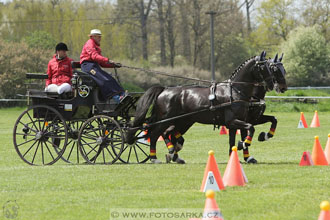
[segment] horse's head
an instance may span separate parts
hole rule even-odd
[[[281,61],[282,61],[283,57],[283,52],[280,58],[278,58],[278,54],[275,55],[274,59],[268,59],[268,64],[269,62],[270,69],[273,75],[273,79],[275,84],[275,88],[278,93],[283,93],[287,90],[287,86],[285,77],[286,73],[285,69]]]
[[[266,84],[267,90],[269,91],[273,90],[274,86],[274,83],[271,70],[269,64],[265,58],[266,57],[266,53],[267,52],[263,51],[260,56],[256,56],[255,59],[255,67],[254,76],[258,82],[265,82]]]

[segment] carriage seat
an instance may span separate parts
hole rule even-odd
[[[27,89],[27,96],[32,97],[39,98],[43,98],[58,99],[56,98],[65,99],[69,99],[73,97],[73,92],[68,92],[61,94],[59,94],[55,92],[45,92],[44,90],[32,89]],[[26,78],[29,79],[48,79],[48,74],[38,73],[26,73]]]

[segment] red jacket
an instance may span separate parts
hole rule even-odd
[[[80,57],[80,64],[81,64],[85,61],[89,61],[98,63],[101,67],[105,67],[112,68],[116,65],[109,63],[109,59],[101,55],[101,49],[95,42],[92,38],[88,40],[83,47]]]
[[[72,68],[71,63],[72,59],[68,57],[63,58],[65,59],[60,60],[56,59],[56,53],[53,58],[49,61],[47,70],[48,78],[46,81],[46,86],[50,85],[48,84],[53,84],[60,85],[64,83],[68,83],[71,85],[72,72]]]

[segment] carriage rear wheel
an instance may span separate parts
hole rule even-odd
[[[121,162],[126,163],[144,163],[149,160],[150,142],[148,139],[144,138],[145,134],[146,134],[144,130],[138,130],[136,133],[136,140],[134,144],[130,145],[126,143],[119,158],[118,158]]]
[[[65,121],[59,112],[55,109],[51,107],[43,105],[35,105],[24,111],[18,118],[15,124],[13,132],[13,140],[16,151],[23,161],[31,165],[50,165],[55,163],[62,155],[66,148],[68,135]]]
[[[81,155],[85,159],[87,163],[92,164],[112,164],[116,162],[118,158],[122,151],[124,144],[123,138],[123,134],[122,130],[120,126],[115,120],[110,117],[102,115],[98,115],[91,118],[86,121],[82,126],[79,132],[78,139],[78,144]]]
[[[67,123],[68,135],[68,139],[66,149],[63,154],[61,158],[65,162],[73,164],[77,164],[85,162],[84,158],[80,155],[78,144],[78,139],[79,131],[81,128],[85,120],[74,120],[72,121],[68,121]]]

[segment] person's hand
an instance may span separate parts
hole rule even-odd
[[[116,68],[118,68],[122,67],[122,64],[120,63],[116,63],[114,64]]]
[[[122,67],[121,63],[117,63],[111,60],[109,60],[109,63],[113,65],[114,65],[115,68],[119,68]]]

